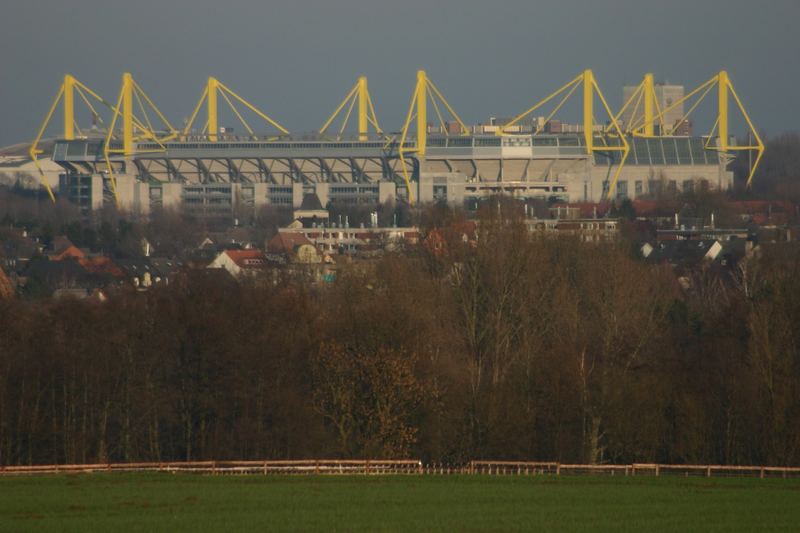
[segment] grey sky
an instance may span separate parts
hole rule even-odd
[[[123,2],[104,0],[5,0],[0,7],[0,50],[4,51],[0,79],[0,147],[32,138],[65,72],[71,73],[109,99],[115,98],[121,73],[128,70],[176,125],[189,115],[208,75],[214,75],[290,129],[297,132],[317,128],[360,74],[368,75],[379,121],[386,130],[400,129],[417,68],[425,68],[463,118],[471,123],[491,115],[508,116],[521,111],[586,68],[593,68],[599,83],[615,109],[621,104],[621,85],[638,82],[647,70],[658,78],[693,87],[725,67],[758,126],[771,134],[796,128],[799,115],[795,102],[800,84],[800,40],[796,28],[800,7],[798,0],[661,0],[628,0],[535,2],[531,0],[410,0],[387,2],[376,0],[297,0],[280,2],[248,0],[139,0]]]

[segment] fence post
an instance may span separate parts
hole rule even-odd
[[[711,466],[708,466],[707,469],[707,473],[706,471],[707,477],[709,477],[710,479],[711,475]]]
[[[760,479],[764,479],[765,475],[765,470],[763,466],[760,469]]]
[[[660,465],[656,464],[655,467],[655,474],[657,478],[659,475],[660,469]]]
[[[559,476],[560,476],[560,470],[561,466],[559,462],[556,466],[556,475]]]

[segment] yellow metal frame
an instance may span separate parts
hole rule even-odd
[[[232,98],[237,101],[284,135],[289,135],[289,131],[273,119],[237,94],[216,78],[209,77],[203,92],[194,109],[192,114],[182,132],[183,137],[188,135],[204,103],[206,103],[207,120],[202,130],[208,137],[209,141],[214,142],[218,141],[218,95],[221,95],[228,106],[251,136],[255,135],[254,131],[247,122],[234,104]]]
[[[319,130],[319,134],[323,136],[334,121],[342,112],[346,108],[347,110],[344,116],[336,139],[340,139],[346,128],[355,105],[358,104],[358,126],[359,140],[364,141],[368,140],[369,126],[371,124],[377,134],[381,135],[383,132],[378,123],[374,108],[368,89],[368,83],[367,78],[362,76],[358,80],[335,110]]]
[[[677,123],[678,126],[685,121],[715,88],[717,89],[717,117],[714,125],[708,135],[708,140],[705,144],[706,149],[722,152],[756,151],[757,155],[750,170],[746,183],[747,188],[751,187],[754,175],[763,156],[765,148],[756,128],[734,88],[726,71],[720,72],[688,93],[683,97],[650,118],[644,117],[635,125],[638,129],[652,127],[653,122],[661,120],[662,126],[662,136],[670,136],[674,134],[675,126],[665,126],[663,122],[665,114],[696,97],[688,109]],[[730,144],[729,123],[729,95],[733,96],[735,103],[745,120],[756,144],[747,145]],[[717,137],[717,146],[712,146],[711,141],[716,131]]]
[[[469,135],[469,130],[462,120],[447,101],[441,92],[429,78],[424,70],[418,70],[417,75],[417,80],[408,111],[402,130],[398,150],[403,176],[409,196],[409,203],[414,203],[414,197],[405,157],[406,153],[415,153],[421,157],[425,157],[427,140],[427,104],[429,99],[445,135],[449,135],[443,116],[437,102],[441,103],[458,124],[462,135]],[[412,123],[416,118],[416,133],[417,139],[416,146],[408,149],[405,144]]]
[[[131,155],[144,152],[136,149],[136,143],[143,140],[153,141],[161,147],[159,151],[165,151],[164,143],[178,137],[178,132],[133,78],[130,73],[123,73],[122,84],[116,105],[112,107],[113,114],[107,132],[104,144],[103,153],[116,205],[119,209],[119,201],[111,157],[112,154]],[[123,145],[122,149],[112,148],[111,142],[114,137],[117,120],[122,116],[122,137]],[[153,111],[163,125],[164,135],[160,137],[147,112],[148,107]],[[143,118],[139,119],[136,114],[136,104]]]
[[[51,201],[55,202],[55,195],[44,177],[44,172],[37,159],[44,152],[38,147],[59,104],[63,103],[63,126],[62,135],[65,140],[75,140],[75,131],[81,132],[75,118],[75,93],[79,96],[89,110],[96,121],[102,123],[102,118],[92,104],[92,100],[113,109],[112,105],[88,87],[71,75],[66,74],[44,120],[41,125],[34,140],[29,149],[29,154],[39,172],[40,181],[47,191]]]
[[[659,121],[660,127],[659,131],[663,133],[666,129],[663,119],[663,115],[656,96],[654,78],[652,73],[646,73],[642,81],[621,108],[615,118],[619,122],[621,117],[630,106],[631,108],[631,117],[628,123],[622,125],[625,133],[633,136],[644,137],[655,137],[656,117],[661,117]],[[638,118],[641,113],[642,119]]]
[[[586,150],[588,155],[592,156],[596,152],[622,152],[622,157],[613,177],[608,189],[606,199],[612,198],[620,174],[630,152],[630,148],[626,138],[596,81],[592,71],[587,69],[570,81],[506,123],[495,131],[497,135],[506,135],[506,129],[514,125],[551,101],[561,97],[558,103],[546,118],[545,123],[549,121],[566,103],[579,87],[583,87],[583,125]],[[595,146],[594,115],[594,103],[595,95],[598,97],[611,122],[610,127],[601,130],[601,146]],[[619,138],[620,146],[609,145],[606,141],[605,136],[611,136]],[[534,137],[541,132],[543,125],[533,133]]]

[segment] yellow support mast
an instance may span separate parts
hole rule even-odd
[[[63,102],[64,110],[63,117],[64,121],[63,126],[63,138],[66,140],[74,140],[74,126],[75,122],[74,113],[74,104],[75,78],[70,75],[65,75],[63,83]]]
[[[362,76],[358,80],[356,84],[350,89],[345,97],[319,130],[319,135],[324,136],[331,125],[342,112],[346,109],[340,128],[338,132],[337,139],[341,137],[346,128],[353,110],[357,103],[357,120],[359,139],[361,141],[368,141],[369,127],[372,126],[377,134],[381,135],[383,132],[378,123],[368,88],[368,82],[366,77]]]
[[[124,156],[129,156],[145,151],[137,149],[137,143],[141,141],[152,141],[161,147],[154,151],[165,151],[164,143],[177,137],[178,132],[142,89],[135,81],[130,73],[125,72],[122,77],[122,84],[116,105],[112,108],[113,115],[107,131],[103,149],[103,153],[116,206],[120,207],[113,167],[111,160],[112,154],[120,154]],[[115,137],[116,124],[121,114],[122,120],[122,148],[117,148],[112,142]],[[147,112],[148,107],[158,117],[162,124],[160,129],[155,128]],[[136,106],[141,114],[142,118],[138,118],[136,112]]]
[[[656,101],[655,94],[654,79],[652,73],[646,73],[643,82],[644,115],[645,119],[644,131],[644,135],[651,138],[654,134],[654,110]]]
[[[736,91],[727,72],[723,70],[682,97],[650,118],[646,116],[635,125],[634,130],[641,129],[648,131],[656,121],[661,121],[662,127],[661,136],[670,136],[674,134],[674,126],[669,128],[664,127],[664,116],[685,103],[693,101],[676,125],[680,125],[689,118],[694,111],[715,88],[717,89],[717,115],[715,123],[708,135],[708,141],[705,145],[706,149],[727,153],[731,152],[756,151],[756,157],[751,168],[746,181],[746,187],[751,187],[753,178],[764,153],[765,147],[754,125]],[[731,145],[730,132],[730,99],[731,95],[752,136],[754,144],[742,145],[735,143]],[[712,146],[711,141],[714,137],[716,131],[716,144]]]
[[[398,150],[404,179],[408,193],[409,203],[414,203],[414,196],[404,154],[413,153],[424,158],[426,152],[427,138],[427,107],[430,102],[437,116],[440,126],[446,135],[450,135],[439,106],[440,103],[458,124],[461,135],[469,135],[469,130],[438,88],[428,77],[424,70],[418,70],[417,79],[408,112],[402,130]],[[416,143],[414,147],[406,147],[406,141],[411,125],[416,119]]]
[[[51,105],[46,116],[39,129],[36,136],[29,149],[29,154],[39,172],[40,181],[47,191],[51,201],[55,203],[55,196],[51,188],[45,179],[44,172],[39,163],[38,157],[44,153],[39,146],[60,102],[62,105],[63,114],[62,127],[62,139],[67,140],[75,140],[75,132],[78,128],[75,116],[75,94],[79,96],[91,113],[95,121],[103,122],[92,102],[100,103],[113,110],[112,105],[70,74],[65,74],[56,96]]]
[[[359,140],[366,141],[368,136],[366,136],[368,125],[368,110],[367,99],[369,98],[368,93],[368,85],[367,78],[362,76],[358,81],[358,122]]]
[[[717,87],[718,89],[718,126],[719,148],[722,151],[728,151],[729,145],[729,137],[728,93],[730,82],[726,71],[721,71],[718,75]]]
[[[417,152],[420,157],[424,157],[426,152],[427,138],[427,77],[425,72],[421,70],[417,72],[416,96],[417,120]]]
[[[588,154],[593,154],[594,140],[594,113],[593,109],[594,99],[594,77],[592,71],[588,69],[584,71],[582,83],[583,87],[583,124],[585,143]]]
[[[612,197],[620,174],[629,154],[630,148],[626,138],[596,81],[592,71],[588,69],[522,113],[512,119],[497,130],[496,135],[506,135],[506,129],[524,119],[551,101],[560,97],[557,104],[544,121],[546,123],[562,108],[578,88],[582,86],[583,122],[584,141],[587,155],[593,156],[595,152],[621,152],[622,156],[608,188],[607,199]],[[594,105],[596,96],[610,119],[610,128],[595,132]],[[599,133],[602,137],[603,144],[598,146],[595,142],[595,133]],[[606,143],[606,137],[612,137],[619,140],[618,145]],[[543,125],[533,133],[534,137],[542,131]]]
[[[218,96],[222,96],[229,109],[234,113],[239,121],[251,136],[256,136],[254,131],[234,104],[235,101],[247,108],[272,127],[278,130],[283,135],[289,135],[289,131],[273,119],[237,94],[216,78],[209,77],[205,88],[181,134],[183,137],[188,136],[201,109],[206,104],[207,120],[202,130],[210,142],[215,142],[219,139],[218,134]]]
[[[206,91],[207,97],[207,129],[209,140],[215,143],[218,139],[217,135],[219,130],[218,119],[218,97],[219,83],[217,79],[213,77],[209,77],[207,81],[207,87]]]
[[[655,86],[653,74],[647,73],[617,114],[615,118],[619,122],[626,111],[630,108],[630,115],[628,121],[622,125],[624,133],[639,137],[655,137],[656,112],[661,113],[655,91]],[[667,131],[662,120],[660,126],[660,132]]]

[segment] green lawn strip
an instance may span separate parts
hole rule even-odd
[[[95,474],[0,478],[0,531],[101,531],[116,530],[181,531],[266,529],[343,531],[354,530],[412,530],[501,531],[541,528],[548,530],[673,530],[722,531],[764,529],[794,531],[800,522],[800,480],[658,477],[442,476],[214,476],[160,473],[144,474]]]

